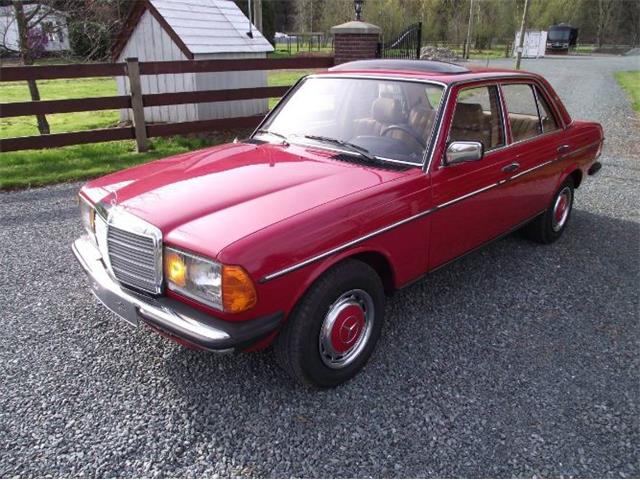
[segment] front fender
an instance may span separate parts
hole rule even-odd
[[[398,286],[396,280],[397,276],[396,267],[393,262],[391,254],[381,245],[373,245],[361,244],[337,253],[318,262],[310,265],[304,268],[305,274],[302,281],[296,289],[294,295],[292,295],[292,308],[298,303],[303,296],[313,284],[319,278],[332,267],[344,260],[364,254],[375,254],[384,258],[389,267],[391,277],[390,281],[394,288]]]

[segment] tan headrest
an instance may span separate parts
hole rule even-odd
[[[435,110],[428,108],[423,105],[417,105],[411,109],[409,116],[409,124],[413,129],[424,137],[430,132],[435,116]]]
[[[484,117],[481,104],[457,103],[453,121],[453,126],[458,128],[473,129],[483,129]]]
[[[402,110],[399,101],[396,99],[384,97],[380,97],[373,102],[372,109],[372,114],[375,120],[383,124],[394,124],[401,123],[403,120]]]

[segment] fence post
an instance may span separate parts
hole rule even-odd
[[[330,30],[334,37],[334,52],[336,65],[350,61],[376,58],[377,54],[378,44],[381,31],[380,27],[361,21],[352,21],[337,26],[333,26]]]
[[[139,67],[138,58],[126,58],[127,72],[129,80],[131,100],[131,105],[133,113],[133,121],[138,152],[144,152],[148,150],[147,140],[147,136],[145,120]]]

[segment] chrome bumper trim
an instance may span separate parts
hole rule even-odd
[[[86,235],[74,241],[72,248],[77,259],[89,277],[91,289],[94,294],[106,307],[132,325],[138,325],[138,320],[142,320],[168,333],[193,343],[208,350],[219,351],[228,351],[233,350],[231,343],[232,339],[231,335],[222,329],[216,328],[202,321],[204,314],[185,306],[184,311],[191,310],[187,313],[169,307],[151,298],[139,296],[122,288],[117,282],[112,279],[102,261],[102,257],[98,249]]]

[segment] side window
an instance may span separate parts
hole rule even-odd
[[[534,137],[542,133],[541,125],[537,105],[532,86],[528,84],[511,84],[509,85],[503,85],[502,88],[507,108],[509,121],[514,142],[523,140]]]
[[[449,135],[449,142],[456,141],[475,141],[483,143],[486,151],[505,145],[505,141],[497,90],[497,86],[484,86],[464,89],[459,92]]]
[[[550,131],[558,130],[559,128],[558,124],[546,99],[541,91],[536,87],[537,98],[541,116],[542,116],[542,121],[543,133],[552,132]]]

